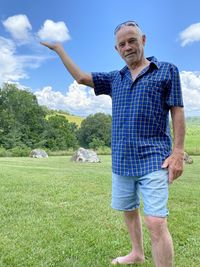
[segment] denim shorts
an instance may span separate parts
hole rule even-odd
[[[168,189],[169,185],[168,178],[168,169],[162,169],[157,171],[147,174],[143,176],[136,177],[130,176],[123,176],[117,175],[113,173],[112,176],[112,208],[117,210],[126,211],[131,211],[140,207],[140,195],[141,194],[144,207],[144,213],[146,216],[165,217],[168,215],[167,203],[168,201]]]

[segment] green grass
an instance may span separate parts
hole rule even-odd
[[[112,258],[128,252],[130,248],[128,236],[121,213],[114,211],[110,208],[111,182],[111,163],[110,156],[102,156],[99,164],[72,163],[68,157],[51,157],[47,159],[15,158],[0,158],[0,267],[108,267]],[[200,187],[199,179],[200,157],[196,156],[192,165],[186,165],[184,176],[178,179],[171,187],[169,205],[170,210],[169,227],[173,237],[176,254],[176,267],[195,267],[200,266],[200,209],[199,205]],[[149,236],[144,226],[144,233],[146,261],[142,266],[147,267],[153,267],[151,256],[151,249]]]
[[[190,136],[186,135],[185,140],[185,150],[188,154],[193,155],[200,155],[200,134],[195,136]]]
[[[186,152],[192,155],[200,155],[200,137],[199,139],[200,133],[200,117],[192,117],[186,119],[186,129],[185,144],[185,148]]]
[[[78,125],[79,128],[81,126],[81,122],[85,119],[83,118],[78,116],[72,115],[71,115],[61,114],[66,117],[66,118],[69,122],[73,122]]]

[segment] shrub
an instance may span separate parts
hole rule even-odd
[[[7,151],[9,155],[9,156],[14,157],[25,157],[29,156],[29,155],[31,151],[31,149],[27,147],[14,147],[14,148],[7,150]]]

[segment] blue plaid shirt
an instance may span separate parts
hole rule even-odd
[[[160,169],[163,162],[171,153],[172,142],[170,133],[169,122],[169,113],[170,107],[175,106],[183,107],[182,95],[178,68],[172,64],[158,61],[155,57],[148,58],[150,65],[143,70],[133,82],[131,74],[127,66],[119,71],[114,71],[106,73],[102,72],[92,72],[95,94],[97,95],[104,94],[112,96],[112,169],[114,173],[123,176],[140,176]]]

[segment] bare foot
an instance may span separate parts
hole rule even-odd
[[[133,264],[142,263],[144,262],[144,258],[141,258],[137,257],[130,253],[130,254],[127,255],[122,257],[117,257],[116,259],[112,260],[112,264],[114,265],[121,264]]]

